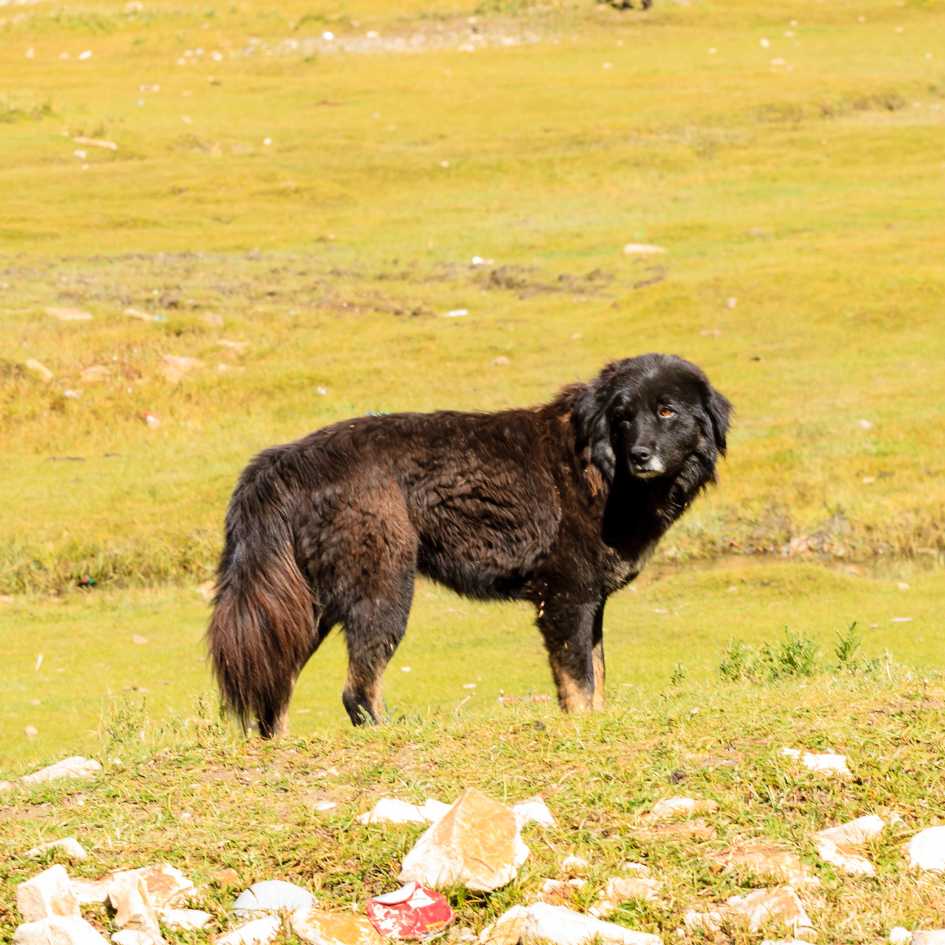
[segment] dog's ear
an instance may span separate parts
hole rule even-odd
[[[599,380],[585,386],[576,396],[572,408],[572,423],[575,431],[577,452],[581,453],[588,448],[592,460],[610,483],[614,478],[616,459],[611,440],[611,430],[607,410],[610,400],[610,394]]]
[[[727,435],[733,410],[732,406],[728,399],[714,388],[709,382],[705,380],[703,395],[704,406],[709,418],[716,447],[720,455],[725,456],[727,447]]]

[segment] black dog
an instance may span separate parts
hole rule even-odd
[[[342,700],[353,723],[382,719],[381,675],[405,632],[417,572],[473,598],[529,600],[534,604],[563,710],[602,708],[604,687],[603,612],[608,596],[635,578],[661,536],[714,477],[717,458],[724,454],[731,406],[695,365],[672,355],[650,354],[609,364],[593,382],[568,386],[547,406],[485,414],[446,412],[365,417],[334,424],[293,443],[264,451],[244,470],[229,506],[208,646],[224,701],[245,727],[253,716],[265,738],[280,732],[297,675],[333,627],[343,625],[350,665]]]

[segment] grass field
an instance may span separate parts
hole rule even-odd
[[[303,882],[329,904],[348,905],[387,887],[415,831],[372,832],[351,821],[380,794],[449,799],[466,783],[512,801],[542,791],[561,822],[553,833],[529,837],[534,855],[515,884],[490,898],[450,891],[463,923],[477,929],[505,906],[527,899],[568,851],[593,859],[591,881],[575,905],[586,907],[621,860],[645,858],[667,883],[662,903],[624,908],[617,921],[672,937],[684,911],[759,884],[713,871],[711,853],[749,836],[783,840],[814,865],[810,831],[864,813],[898,811],[905,820],[871,849],[879,878],[851,880],[820,864],[821,890],[807,903],[824,944],[881,941],[892,925],[943,926],[945,886],[903,869],[901,841],[945,810],[941,756],[945,523],[943,135],[945,131],[945,9],[930,0],[657,2],[652,11],[620,13],[587,0],[530,5],[519,0],[288,0],[282,2],[0,3],[0,780],[80,751],[102,758],[107,772],[93,784],[0,793],[0,938],[17,926],[12,885],[37,869],[21,853],[36,842],[73,832],[93,851],[83,876],[155,859],[173,861],[202,882],[220,927],[233,892],[212,879],[222,865],[236,868],[242,885],[271,875]],[[252,453],[337,419],[370,411],[488,409],[539,402],[615,357],[670,350],[700,363],[738,411],[719,485],[670,533],[640,586],[613,599],[606,614],[610,709],[597,719],[563,719],[540,698],[552,692],[540,641],[525,608],[472,603],[422,584],[407,637],[386,678],[395,726],[352,733],[340,705],[343,647],[332,638],[300,679],[288,743],[264,747],[219,727],[201,644],[208,608],[196,588],[213,574],[227,496]],[[642,837],[638,812],[673,792],[718,799],[716,838],[695,844]],[[813,676],[731,683],[718,672],[737,640],[778,653],[789,632],[818,646]],[[775,754],[781,745],[847,751],[857,779],[843,786],[788,772]],[[859,671],[837,673],[833,647],[854,621],[863,641]],[[625,243],[658,244],[664,254],[627,255]],[[328,817],[310,807],[322,795],[340,802]]]

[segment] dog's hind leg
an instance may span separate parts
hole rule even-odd
[[[593,710],[602,710],[605,706],[605,662],[603,638],[603,624],[604,602],[602,601],[595,614],[592,629],[592,659],[594,682],[592,705]]]
[[[382,693],[382,675],[405,633],[413,592],[414,573],[412,569],[399,579],[399,587],[391,596],[361,601],[353,607],[345,618],[344,625],[349,660],[348,675],[342,697],[345,708],[353,724],[378,723],[385,718],[385,709]]]
[[[572,712],[585,711],[595,707],[594,626],[597,612],[603,608],[597,602],[581,604],[567,602],[547,601],[540,612],[538,624],[543,636],[557,690],[559,705],[565,711]]]

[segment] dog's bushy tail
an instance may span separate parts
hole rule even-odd
[[[245,470],[231,500],[226,516],[225,543],[218,571],[213,613],[207,633],[207,646],[224,705],[238,719],[244,730],[255,717],[261,736],[272,738],[286,709],[296,677],[311,652],[315,633],[314,596],[296,561],[291,523],[293,489],[279,476],[277,452],[269,450],[255,459]]]

